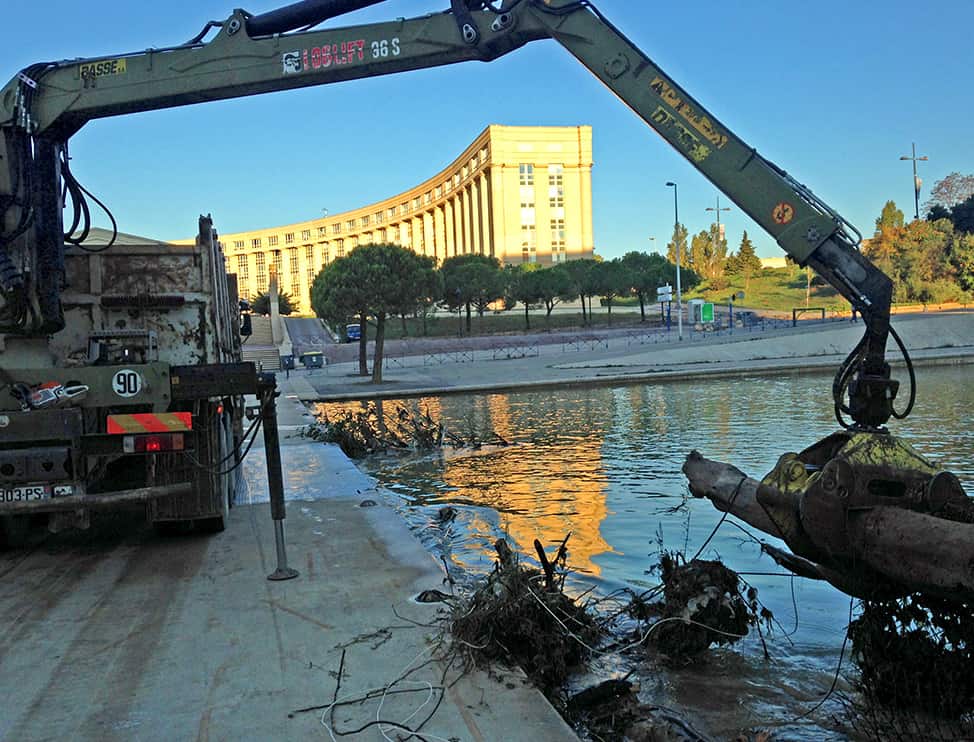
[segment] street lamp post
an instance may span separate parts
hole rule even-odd
[[[915,143],[912,143],[912,156],[901,156],[899,160],[912,160],[913,166],[913,173],[915,196],[915,219],[919,220],[919,195],[923,181],[918,177],[917,170],[917,161],[927,161],[929,157],[925,156],[917,157]]]
[[[678,185],[674,182],[667,182],[665,186],[674,188],[674,242],[676,257],[676,280],[678,313],[678,338],[681,342],[683,338],[682,327],[682,304],[681,281],[681,273],[680,268],[681,260],[680,247],[678,235],[679,220],[678,217]]]

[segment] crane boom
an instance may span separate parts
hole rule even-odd
[[[295,33],[280,33],[299,23],[374,4],[378,0],[309,0],[257,17],[238,9],[221,24],[213,40],[116,56],[34,65],[24,70],[0,91],[0,172],[0,332],[52,333],[64,326],[58,298],[63,279],[64,247],[61,194],[68,139],[91,119],[356,79],[468,61],[490,61],[539,39],[556,40],[777,241],[783,250],[801,265],[810,265],[841,293],[864,318],[867,333],[842,369],[843,386],[851,380],[849,408],[835,401],[860,427],[879,428],[891,417],[897,388],[885,360],[892,282],[857,250],[859,239],[853,228],[813,193],[734,134],[626,38],[588,0],[520,0],[495,9],[490,3],[452,0],[450,11],[412,19]]]

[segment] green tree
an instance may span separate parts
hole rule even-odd
[[[571,278],[573,285],[573,292],[580,297],[582,306],[583,324],[588,325],[591,321],[591,297],[597,293],[598,287],[596,276],[596,270],[601,261],[594,259],[571,260],[563,265]],[[589,298],[589,308],[586,312],[586,298]]]
[[[745,230],[737,253],[728,256],[725,264],[727,273],[742,276],[744,280],[744,292],[748,291],[750,278],[762,270],[761,260],[757,257],[754,247]]]
[[[962,232],[970,234],[974,233],[974,196],[972,196],[951,208],[951,219],[956,229]]]
[[[506,296],[505,303],[511,302],[515,303],[519,302],[523,304],[525,315],[525,329],[530,330],[530,315],[529,311],[532,304],[538,303],[542,298],[539,276],[544,270],[535,263],[526,263],[518,265],[509,266],[506,272],[507,284],[505,292]]]
[[[263,292],[256,296],[251,305],[252,310],[255,314],[266,315],[270,315],[270,295]],[[289,315],[296,311],[292,297],[287,292],[280,292],[278,296],[278,310],[281,315]]]
[[[684,225],[677,223],[674,228],[674,233],[667,245],[667,251],[666,258],[671,264],[676,265],[677,261],[676,259],[677,245],[679,245],[680,250],[680,262],[681,268],[691,268],[690,262],[691,258],[687,243],[688,235],[688,230]]]
[[[546,309],[546,325],[550,325],[550,316],[554,308],[559,302],[574,300],[577,296],[571,276],[564,263],[545,269],[535,271],[533,279],[536,285],[536,290],[538,298],[544,305]]]
[[[440,287],[433,260],[397,245],[387,244],[367,244],[356,248],[345,257],[335,261],[324,270],[312,290],[313,307],[316,295],[324,312],[345,312],[348,307],[360,304],[359,314],[362,318],[363,340],[365,335],[365,318],[369,313],[375,317],[375,340],[372,375],[372,383],[381,383],[384,347],[385,325],[387,317],[413,311],[430,298],[430,292]]]
[[[611,313],[613,301],[616,297],[628,295],[631,291],[628,272],[619,258],[611,261],[604,262],[598,265],[595,271],[597,289],[596,294],[604,301],[608,311],[608,324],[611,325]]]
[[[443,301],[451,310],[463,306],[466,310],[466,331],[471,332],[471,319],[473,307],[482,316],[488,305],[503,297],[505,285],[500,263],[496,258],[477,254],[466,254],[452,257],[443,261],[440,270],[443,282]]]
[[[688,267],[692,269],[705,279],[709,277],[707,269],[709,265],[710,256],[712,252],[712,240],[709,231],[700,231],[692,237],[690,247],[690,254]]]
[[[326,265],[315,278],[311,288],[311,303],[314,313],[336,327],[342,327],[351,319],[357,317],[361,328],[358,353],[359,367],[359,375],[365,376],[369,374],[367,362],[367,347],[368,287],[366,283],[368,276],[365,263],[360,260],[349,260],[351,253]]]
[[[657,288],[666,283],[672,267],[675,274],[675,266],[665,258],[657,253],[649,254],[633,251],[623,255],[622,263],[626,270],[629,277],[630,290],[639,298],[641,317],[641,322],[645,322],[645,304],[649,301],[654,301]]]
[[[894,261],[896,257],[897,247],[902,235],[905,222],[903,212],[897,208],[894,201],[888,200],[882,210],[880,216],[876,219],[874,237],[868,242],[868,255],[884,273],[893,278],[895,271]]]

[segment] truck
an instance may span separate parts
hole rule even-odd
[[[255,373],[249,364],[241,363],[240,317],[235,276],[226,272],[222,248],[210,217],[200,217],[195,245],[180,245],[127,238],[109,246],[110,236],[93,233],[65,254],[66,289],[61,296],[65,328],[40,344],[17,336],[0,336],[4,363],[0,370],[4,393],[0,394],[0,532],[8,543],[23,535],[31,520],[45,519],[50,530],[88,526],[91,509],[114,508],[130,502],[145,502],[148,520],[162,529],[191,523],[208,532],[223,531],[236,486],[235,453],[243,434],[244,403],[234,383]]]
[[[781,507],[793,509],[826,502],[812,536],[845,533],[852,508],[884,504],[936,514],[938,503],[965,497],[955,476],[940,476],[885,426],[892,419],[904,419],[914,407],[916,383],[906,348],[890,324],[892,281],[860,252],[861,233],[808,187],[745,142],[628,39],[588,0],[452,0],[442,13],[346,27],[315,28],[321,23],[383,0],[304,0],[258,15],[237,8],[225,20],[208,22],[196,37],[181,45],[95,58],[39,63],[21,70],[0,92],[0,333],[6,333],[0,366],[25,395],[44,395],[45,384],[77,382],[91,390],[88,399],[68,399],[57,409],[8,410],[0,434],[0,452],[5,458],[5,489],[31,500],[0,503],[0,513],[59,503],[55,493],[28,487],[55,483],[52,470],[39,468],[24,450],[50,451],[59,480],[84,489],[61,500],[82,507],[102,494],[91,490],[91,460],[102,461],[95,444],[110,447],[109,457],[130,454],[105,428],[122,392],[138,387],[126,358],[98,366],[98,354],[82,353],[74,367],[65,352],[51,354],[48,340],[73,325],[62,304],[62,286],[76,280],[65,257],[79,248],[76,232],[88,229],[87,193],[71,172],[68,142],[88,121],[137,112],[353,80],[469,61],[491,62],[535,41],[553,40],[592,73],[653,130],[764,229],[801,266],[810,266],[842,295],[863,318],[865,334],[839,366],[832,385],[833,411],[841,432],[823,441],[811,466],[817,471],[841,469],[843,485],[820,492],[787,490],[767,496]],[[212,474],[221,457],[229,396],[231,374],[207,377],[207,365],[179,366],[142,364],[147,382],[132,400],[144,400],[146,410],[191,414],[197,453],[189,460]],[[885,357],[891,336],[903,353],[911,380],[909,400],[900,410],[895,407],[899,386]],[[160,482],[159,450],[146,451],[145,483],[149,488],[172,485]],[[65,224],[64,195],[72,204],[70,224]],[[867,461],[852,454],[864,445],[871,451]],[[855,556],[841,559],[843,568],[857,569]],[[218,518],[216,506],[200,518]],[[130,306],[113,315],[123,319]]]

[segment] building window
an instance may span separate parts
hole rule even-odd
[[[439,199],[442,195],[443,190],[442,186],[437,186],[434,191],[436,200],[437,199]]]
[[[245,245],[245,241],[243,240],[235,240],[233,243],[234,248],[237,249],[243,249]]]
[[[408,203],[402,203],[399,208],[400,212],[400,213],[404,214],[408,212],[409,208]]]
[[[548,166],[548,178],[549,206],[551,217],[563,220],[565,215],[564,210],[564,203],[563,166],[559,164],[554,164]]]
[[[356,227],[356,221],[355,219],[351,219],[346,222],[348,230],[350,231],[354,231]]]
[[[300,266],[298,256],[298,248],[294,247],[288,249],[288,259],[290,275],[289,293],[293,296],[299,292],[300,288]]]
[[[371,220],[369,215],[364,215],[361,219],[361,224],[364,228],[365,227],[369,226]]]
[[[376,224],[382,224],[384,221],[384,213],[380,211],[375,214],[375,220]]]
[[[253,238],[251,242],[252,248],[257,249],[261,248],[262,244],[261,238]]]
[[[330,249],[328,243],[321,243],[322,264],[322,268],[330,262]]]
[[[341,225],[340,223],[336,223],[332,225],[332,233],[335,234],[340,234],[341,232]]]
[[[325,226],[319,226],[317,229],[317,233],[318,237],[322,237],[326,236],[327,232],[327,227]]]
[[[432,195],[430,192],[426,192],[428,193],[425,193],[424,200],[425,204],[430,204],[432,201]]]
[[[314,266],[314,247],[310,245],[305,247],[306,274],[307,284],[309,290],[313,283],[315,277]]]
[[[277,235],[273,235],[268,237],[268,245],[271,246],[275,246],[278,244],[279,238]]]
[[[534,224],[522,224],[521,231],[522,263],[535,263],[537,260],[536,245],[536,230]]]
[[[532,164],[522,163],[519,166],[519,181],[521,186],[534,186],[534,167]]]
[[[237,270],[239,295],[242,297],[249,297],[249,279],[248,256],[244,255],[237,255]]]
[[[279,290],[282,290],[283,270],[283,253],[279,250],[274,250],[272,254],[273,265],[278,279],[278,286]]]
[[[397,208],[394,206],[388,209],[388,214],[390,218],[391,218],[395,217],[397,212]]]
[[[267,287],[266,258],[263,252],[255,253],[256,275],[256,285],[257,293],[266,293]]]
[[[387,234],[386,229],[381,228],[376,232],[378,243],[385,243]]]
[[[411,223],[407,221],[402,224],[401,231],[401,240],[402,247],[411,248],[412,242],[411,243],[412,237]]]
[[[350,245],[353,250],[359,246],[359,238],[358,236],[354,236],[350,238]]]
[[[552,218],[550,222],[551,234],[551,242],[553,262],[564,262],[566,259],[566,241],[565,222],[563,218]]]
[[[338,239],[335,241],[336,247],[336,254],[337,258],[341,258],[345,256],[344,243],[344,239]]]
[[[306,230],[302,230],[301,235],[302,240],[309,240],[311,237],[311,233],[310,229],[304,229]]]

